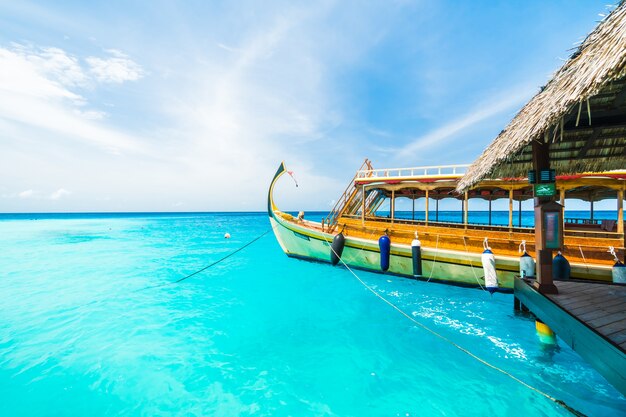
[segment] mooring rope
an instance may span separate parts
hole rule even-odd
[[[437,234],[436,237],[436,242],[435,253],[431,270],[428,280],[425,282],[430,282],[431,278],[432,278],[436,263],[438,252],[439,234]]]
[[[219,259],[189,274],[174,281],[170,281],[154,285],[143,287],[138,289],[132,292],[136,292],[172,285],[177,284],[190,278],[220,263],[251,245],[275,229],[276,224],[242,246],[231,252]]]
[[[339,257],[327,240],[324,238],[326,244],[338,257],[341,262],[350,273],[369,291],[375,296],[394,309],[399,313],[421,328],[427,331],[433,335],[448,343],[486,366],[499,372],[525,387],[541,395],[562,407],[574,415],[581,417],[585,417],[585,415],[570,406],[566,403],[531,385],[516,377],[502,368],[490,363],[436,331],[418,321],[399,307],[387,299],[366,283]]]
[[[587,271],[588,273],[589,271],[589,267],[588,267],[586,259],[582,249],[581,245],[579,245],[580,254],[581,254],[583,261],[584,264]]]
[[[470,265],[470,267],[476,280],[476,281],[481,289],[481,290],[486,291],[484,287],[481,284],[474,268],[470,253],[469,252],[468,247],[466,241],[466,236],[463,236],[463,240],[468,261],[469,261]]]
[[[272,227],[244,245],[233,251],[216,261],[192,273],[177,280],[172,282],[172,284],[179,283],[208,269],[218,264],[249,246],[251,245],[266,235],[274,229]]]

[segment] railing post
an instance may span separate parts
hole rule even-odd
[[[623,206],[624,194],[624,190],[623,189],[617,191],[617,214],[618,216],[617,233],[623,234],[624,232],[624,219]]]

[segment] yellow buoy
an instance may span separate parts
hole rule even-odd
[[[541,343],[548,344],[556,344],[556,338],[555,334],[550,327],[538,319],[536,321],[536,328],[537,334]]]

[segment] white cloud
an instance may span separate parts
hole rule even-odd
[[[35,192],[31,189],[23,191],[19,193],[18,192],[18,197],[22,199],[25,199],[33,197],[34,193]]]
[[[508,92],[508,94],[491,100],[486,104],[480,104],[473,110],[457,119],[450,121],[444,125],[412,141],[400,150],[399,155],[406,157],[412,157],[418,151],[435,145],[439,145],[455,137],[462,132],[475,125],[497,115],[510,110],[521,104],[528,99],[533,89],[526,86]]]
[[[122,83],[126,81],[135,81],[139,79],[144,75],[144,71],[140,65],[131,60],[128,56],[117,50],[107,50],[112,56],[108,58],[90,57],[86,58],[86,61],[90,67],[90,71],[98,81],[110,83]]]
[[[77,65],[78,60],[58,48],[37,48],[32,46],[14,45],[12,49],[0,48],[0,121],[4,120],[48,132],[58,134],[64,141],[69,138],[92,144],[113,153],[124,151],[140,151],[138,140],[130,135],[118,131],[96,122],[106,116],[104,112],[87,108],[86,100],[77,92],[71,91],[86,81],[81,70]]]
[[[51,200],[58,200],[62,198],[64,196],[70,195],[71,193],[71,191],[69,191],[63,188],[60,188],[51,194],[50,197]]]

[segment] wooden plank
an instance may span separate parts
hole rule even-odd
[[[601,329],[605,326],[613,323],[621,321],[626,320],[626,312],[617,313],[609,314],[605,316],[586,322],[589,326],[596,328],[601,333],[603,333]]]
[[[602,309],[597,306],[589,306],[591,307],[586,307],[576,310],[570,312],[581,320],[585,322],[599,318],[613,313]]]
[[[612,335],[611,340],[620,345],[621,346],[622,344],[626,344],[626,331],[616,334]]]
[[[612,322],[603,326],[598,327],[597,329],[600,333],[608,335],[610,335],[617,332],[624,331],[626,330],[626,319],[622,319],[622,320]]]

